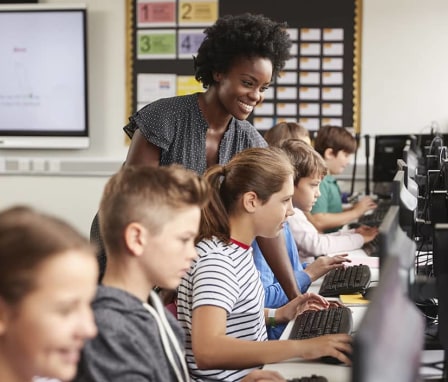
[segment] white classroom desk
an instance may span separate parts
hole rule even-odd
[[[327,364],[317,361],[307,361],[299,358],[295,358],[286,361],[272,364],[265,364],[264,370],[274,370],[279,372],[285,379],[291,378],[308,377],[314,374],[328,378],[328,382],[351,382],[351,367],[344,365],[335,365]],[[379,281],[379,259],[367,256],[363,250],[356,250],[348,252],[352,265],[359,264],[366,264],[370,266],[371,272],[371,286],[373,286]],[[353,324],[353,329],[352,334],[355,334],[368,305],[358,305],[349,307],[352,312]],[[422,364],[424,364],[443,360],[443,351],[437,350],[424,350],[422,356]],[[422,367],[420,373],[425,380],[433,378],[440,378],[441,374],[440,370],[429,367]],[[294,323],[292,319],[285,329],[280,339],[287,339]],[[309,289],[310,292],[318,292],[321,283],[321,279],[312,283]]]

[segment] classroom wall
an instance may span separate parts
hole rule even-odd
[[[64,217],[88,236],[91,221],[97,209],[100,196],[105,183],[110,175],[124,161],[127,149],[122,128],[126,121],[125,0],[84,0],[88,8],[89,79],[91,146],[85,150],[0,150],[0,209],[18,203],[29,204]],[[442,132],[448,132],[448,109],[447,105],[448,73],[446,66],[448,59],[448,2],[444,0],[363,0],[361,94],[361,134],[384,134],[429,133],[431,122],[435,121]],[[49,174],[41,174],[31,170],[34,164],[48,160],[61,161],[61,171]],[[21,160],[25,165],[26,171],[10,173],[1,168],[6,159]],[[73,3],[73,0],[46,0],[42,3]],[[357,157],[361,165],[364,161],[362,147]],[[362,188],[362,165],[360,179],[356,186]],[[350,189],[350,182],[346,181],[343,188]],[[347,177],[351,176],[351,170],[347,170]]]
[[[445,133],[448,129],[448,73],[446,69],[448,60],[448,2],[444,0],[364,0],[363,9],[361,104],[361,128],[363,133],[376,134],[384,134],[429,133],[431,122],[435,121]]]

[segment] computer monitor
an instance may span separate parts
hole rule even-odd
[[[412,290],[412,286],[415,280],[415,266],[416,244],[404,231],[400,224],[400,206],[393,205],[389,209],[379,227],[378,239],[379,245],[380,279],[383,271],[384,265],[389,257],[395,257],[399,259],[400,269],[400,278],[403,289],[410,295]]]
[[[374,193],[383,196],[390,196],[392,182],[396,171],[396,161],[402,157],[404,147],[409,139],[409,135],[377,135],[375,138],[374,161],[373,166],[373,171]]]
[[[416,167],[412,167],[412,165],[409,165],[406,161],[402,159],[398,159],[397,162],[397,170],[400,171],[400,170],[404,172],[404,184],[408,191],[416,198],[418,198],[419,194],[419,187],[414,178],[412,174],[416,175]]]
[[[433,239],[433,268],[436,279],[436,291],[438,299],[438,317],[439,339],[445,351],[445,361],[444,374],[446,379],[448,372],[447,368],[448,340],[448,224],[446,223],[434,224]]]
[[[406,295],[399,280],[400,260],[397,256],[388,256],[381,270],[379,284],[373,292],[371,300],[354,336],[353,345],[353,357],[351,381],[356,382],[414,382],[419,381],[419,375],[420,359],[424,344],[424,334],[425,326],[423,317],[421,313]]]
[[[412,141],[410,140],[409,139],[403,149],[402,156],[402,158],[409,168],[409,177],[413,179],[415,179],[415,175],[417,174],[418,164],[418,155],[416,151],[412,148]]]
[[[418,201],[417,196],[413,195],[405,186],[405,172],[402,170],[397,170],[392,183],[392,204],[400,207],[399,211],[400,223],[402,229],[406,232],[409,237],[414,238],[415,223],[417,216],[417,209]]]
[[[86,4],[42,4],[0,4],[0,150],[7,149],[84,149],[89,147],[88,85],[87,12]]]

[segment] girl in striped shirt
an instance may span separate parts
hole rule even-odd
[[[249,148],[236,155],[225,165],[216,165],[207,170],[205,177],[212,187],[211,203],[202,210],[200,231],[196,247],[199,255],[186,275],[182,279],[178,292],[178,318],[186,333],[187,361],[192,379],[196,381],[239,381],[253,369],[260,368],[263,364],[277,362],[295,357],[311,359],[327,356],[335,357],[348,364],[349,360],[344,353],[351,353],[350,336],[342,334],[325,336],[304,340],[267,341],[266,324],[288,322],[305,310],[325,308],[330,304],[317,294],[306,293],[277,309],[268,317],[268,309],[264,309],[264,292],[258,272],[253,261],[251,244],[257,236],[271,238],[279,235],[286,220],[293,212],[292,201],[294,168],[285,153],[275,148]]]

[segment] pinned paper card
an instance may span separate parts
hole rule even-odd
[[[343,83],[343,76],[342,72],[323,72],[322,75],[322,83],[325,85],[342,85]]]
[[[343,58],[335,57],[324,57],[322,63],[322,69],[325,70],[343,70]]]
[[[331,100],[342,101],[343,97],[343,88],[341,87],[326,87],[322,88],[322,100]]]
[[[326,103],[322,104],[322,115],[325,116],[342,116],[343,108],[343,107],[342,103]]]
[[[300,59],[300,69],[303,70],[319,70],[320,68],[320,58],[303,57],[301,58]]]
[[[310,131],[314,131],[318,130],[320,126],[319,119],[317,118],[303,118],[301,117],[298,122],[302,125],[308,130]]]
[[[316,85],[320,84],[320,76],[318,72],[300,72],[299,78],[300,84],[307,85]]]
[[[297,56],[298,54],[298,44],[295,42],[293,42],[290,48],[290,55],[293,56]]]
[[[300,87],[299,90],[299,95],[301,100],[319,100],[320,94],[320,89],[317,87]]]
[[[323,40],[326,41],[332,40],[333,41],[339,41],[343,40],[344,36],[344,30],[341,28],[325,28],[323,31]]]
[[[300,31],[300,36],[302,41],[319,41],[321,38],[321,29],[319,28],[301,28]]]
[[[298,37],[298,29],[296,28],[287,28],[287,32],[289,36],[292,41],[297,41]]]
[[[273,115],[274,113],[274,104],[269,102],[264,102],[262,103],[257,105],[254,109],[254,114],[257,115]]]
[[[314,116],[319,115],[320,107],[321,106],[317,103],[299,103],[299,112],[301,116]]]
[[[342,43],[324,43],[323,46],[323,54],[324,56],[329,55],[337,55],[342,56],[344,52],[344,44]]]
[[[294,103],[278,103],[277,106],[277,115],[280,116],[292,116],[297,114],[297,105]]]
[[[297,72],[289,72],[283,71],[283,73],[282,71],[277,79],[277,84],[286,84],[295,85],[297,82]]]
[[[296,70],[298,66],[298,59],[297,57],[293,57],[286,61],[284,68],[286,70]]]
[[[196,56],[198,51],[199,47],[204,39],[205,35],[201,29],[182,29],[178,31],[178,37],[177,41],[178,45],[178,57],[181,59],[187,59],[191,60],[193,56]]]
[[[263,130],[270,129],[274,124],[274,120],[273,118],[259,117],[255,117],[253,120],[254,127],[257,129]]]
[[[328,125],[343,126],[343,122],[342,118],[322,118],[321,122],[321,126]]]
[[[319,43],[301,43],[300,46],[301,55],[305,55],[303,56],[310,55],[320,55],[321,51],[321,44]]]
[[[297,97],[297,88],[295,87],[278,87],[277,90],[277,98],[280,100],[295,100]]]

